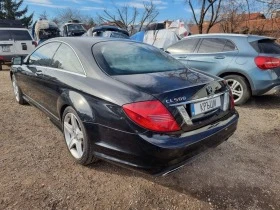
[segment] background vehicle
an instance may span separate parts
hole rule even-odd
[[[33,24],[32,30],[32,34],[38,45],[49,39],[53,38],[58,37],[60,36],[60,32],[56,23],[53,22],[48,20],[44,20],[40,19]]]
[[[66,37],[71,36],[82,36],[85,32],[86,34],[86,30],[83,26],[83,24],[76,20],[72,21],[70,21],[67,23],[63,25],[61,32],[62,32],[62,36]]]
[[[2,70],[2,65],[6,62],[10,62],[14,56],[25,56],[27,55],[35,49],[36,45],[27,29],[23,28],[23,27],[20,22],[16,21],[1,20],[0,23],[0,70]]]
[[[17,102],[21,104],[27,101],[45,112],[63,131],[67,146],[71,154],[79,164],[86,165],[99,159],[103,159],[154,174],[171,172],[181,166],[192,157],[204,151],[208,148],[216,146],[230,137],[236,129],[238,117],[229,89],[225,82],[219,78],[190,70],[182,64],[164,52],[152,46],[127,40],[76,38],[62,38],[49,40],[40,46],[22,62],[20,57],[13,60],[13,65],[11,69],[11,77]]]
[[[280,90],[280,46],[276,44],[274,39],[268,37],[249,35],[225,34],[206,34],[204,35],[194,35],[184,39],[170,46],[166,49],[173,57],[179,60],[188,66],[202,70],[206,72],[226,79],[232,90],[236,105],[243,104],[253,95],[271,94]]]
[[[115,26],[97,26],[99,27],[94,27],[88,30],[87,33],[84,34],[84,36],[100,37],[117,38],[129,39],[129,33],[125,30]]]

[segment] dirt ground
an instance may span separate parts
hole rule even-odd
[[[279,126],[280,118],[280,95],[272,96],[255,97],[247,105],[237,108],[240,114],[240,119],[237,132],[226,142],[190,163],[178,171],[165,177],[153,177],[135,172],[104,162],[86,167],[81,166],[74,163],[67,151],[62,134],[47,118],[41,111],[29,105],[21,106],[16,103],[13,94],[8,70],[0,72],[0,209],[253,209],[280,209],[280,130]]]

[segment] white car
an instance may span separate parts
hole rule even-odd
[[[14,28],[0,27],[0,70],[2,70],[2,66],[5,62],[9,62],[11,61],[13,57],[21,56],[25,56],[32,52],[35,48],[36,48],[37,44],[33,39],[28,30],[24,28]]]

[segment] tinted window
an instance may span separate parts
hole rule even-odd
[[[0,30],[0,41],[6,41],[11,40],[11,37],[9,31],[5,30]]]
[[[84,74],[84,72],[79,60],[73,50],[68,46],[64,44],[61,44],[61,45],[55,54],[54,59],[53,57],[53,62],[52,66],[55,68],[57,68],[71,72]]]
[[[110,75],[116,75],[137,74],[159,72],[175,70],[183,69],[187,68],[185,66],[175,59],[168,55],[164,52],[152,46],[147,45],[139,43],[132,42],[128,42],[110,41],[112,42],[101,43],[94,46],[94,51],[93,53],[98,63],[104,71]]]
[[[225,52],[229,51],[233,51],[237,49],[237,48],[234,43],[228,40],[227,39],[226,44],[224,47],[223,51]]]
[[[267,39],[263,39],[265,40],[259,40],[258,43],[259,53],[276,54],[280,54],[280,45],[279,45],[273,40]]]
[[[53,56],[60,44],[60,43],[55,42],[57,43],[49,43],[44,45],[36,50],[29,58],[29,64],[43,66],[50,66],[51,62]]]
[[[167,51],[173,54],[179,54],[192,53],[194,51],[199,40],[200,39],[189,39],[185,40],[182,40],[174,44],[169,47],[168,47]]]
[[[32,40],[32,39],[28,31],[22,30],[12,30],[10,31],[12,39],[16,40],[17,41],[28,40]]]
[[[222,52],[226,43],[226,41],[225,39],[213,38],[204,38],[202,41],[198,51],[198,53],[209,53]]]

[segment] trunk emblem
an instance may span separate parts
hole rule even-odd
[[[209,96],[214,94],[213,88],[211,86],[207,86],[206,89],[206,91]]]

